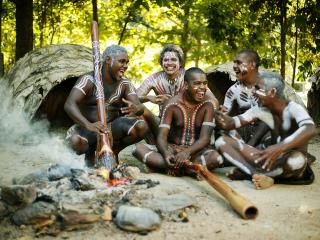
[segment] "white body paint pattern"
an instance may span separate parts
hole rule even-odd
[[[229,113],[234,103],[235,100],[239,106],[240,110],[242,113],[247,110],[254,106],[258,106],[258,98],[253,95],[254,88],[249,88],[239,81],[238,81],[228,89],[226,93],[223,105],[227,110],[227,114]]]
[[[274,129],[274,121],[273,117],[271,113],[268,109],[263,107],[256,106],[252,108],[251,108],[244,113],[238,116],[240,117],[245,121],[250,122],[256,119],[259,119],[264,122],[272,129]]]
[[[304,155],[301,153],[298,152],[293,154],[287,159],[287,163],[288,165],[291,169],[292,170],[296,170],[300,169],[306,164],[306,160]]]
[[[215,147],[218,151],[220,147],[226,144],[226,143],[223,138],[223,136],[219,137],[215,142]]]
[[[283,142],[286,143],[292,142],[294,139],[306,129],[306,126],[301,126],[303,127],[298,128],[294,133],[284,139]]]
[[[224,152],[223,155],[226,159],[234,165],[236,166],[249,175],[252,175],[252,173],[249,168],[248,169],[245,165],[238,161],[232,158],[229,154]]]
[[[314,124],[313,120],[312,119],[304,107],[296,103],[297,102],[290,101],[286,107],[283,112],[283,124],[282,126],[284,130],[289,130],[291,126],[291,122],[293,118],[294,119],[298,125],[300,127],[306,124]]]
[[[84,88],[87,84],[89,80],[90,81],[94,84],[94,80],[93,76],[86,74],[87,75],[83,75],[77,82],[74,86],[73,88],[75,88],[79,90],[85,95],[86,95],[85,90],[84,92]]]

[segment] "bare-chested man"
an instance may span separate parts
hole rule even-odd
[[[214,104],[211,98],[206,95],[207,87],[207,81],[205,73],[200,68],[191,68],[186,71],[184,76],[185,86],[185,90],[169,100],[164,109],[159,128],[159,133],[157,137],[157,146],[145,144],[137,144],[134,154],[139,160],[145,163],[151,168],[164,171],[169,170],[174,167],[180,166],[184,160],[188,159],[206,166],[210,169],[220,166],[223,160],[221,156],[210,145],[210,138],[215,125],[214,120]]]
[[[128,55],[126,49],[117,45],[113,45],[106,48],[102,57],[102,77],[104,88],[108,126],[104,126],[97,118],[96,89],[93,76],[93,72],[86,74],[79,78],[70,93],[65,104],[65,110],[69,116],[73,119],[76,124],[69,129],[67,135],[67,140],[71,147],[79,154],[86,154],[87,165],[93,165],[96,146],[96,134],[107,133],[111,131],[113,139],[113,150],[116,156],[122,149],[143,139],[147,130],[147,126],[145,122],[137,117],[143,113],[143,106],[140,102],[134,87],[129,80],[123,76],[128,67]]]
[[[258,83],[255,88],[255,96],[257,96],[262,107],[254,107],[239,116],[231,117],[217,113],[216,121],[218,125],[225,129],[239,128],[257,119],[264,121],[272,131],[272,144],[264,149],[258,149],[244,143],[244,142],[226,135],[219,138],[216,142],[216,147],[227,160],[240,169],[243,173],[252,177],[252,180],[257,189],[263,189],[272,186],[274,182],[293,184],[308,184],[312,182],[314,177],[312,170],[309,165],[306,158],[306,153],[308,142],[316,133],[315,126],[313,121],[305,109],[300,105],[292,101],[285,100],[283,93],[284,87],[284,83],[280,75],[273,73],[263,73]]]
[[[184,79],[185,69],[183,68],[184,60],[184,54],[182,50],[179,46],[172,44],[167,44],[162,50],[158,61],[161,66],[163,70],[159,72],[155,73],[151,75],[147,78],[145,80],[137,90],[137,93],[141,102],[144,103],[149,101],[155,104],[158,104],[160,112],[158,117],[146,108],[143,115],[144,118],[148,124],[154,139],[158,133],[158,128],[164,104],[168,99],[177,95],[183,91],[185,86]],[[218,106],[218,102],[211,91],[208,89],[207,94],[212,97],[216,109]],[[152,89],[156,95],[148,95]],[[152,138],[150,135],[148,139],[152,142]]]

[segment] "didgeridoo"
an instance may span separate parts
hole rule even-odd
[[[101,64],[99,46],[98,25],[96,21],[92,21],[91,29],[92,49],[93,56],[94,74],[94,82],[96,87],[96,91],[97,109],[98,119],[103,125],[107,126],[107,121],[105,105],[105,100],[101,70]],[[104,167],[108,169],[108,170],[112,170],[117,164],[114,153],[111,148],[111,144],[107,134],[103,133],[97,135],[97,147],[96,152],[95,167]]]
[[[216,190],[226,199],[227,199],[233,209],[245,219],[252,219],[256,218],[258,214],[258,210],[256,206],[248,200],[240,195],[236,192],[229,186],[217,177],[206,168],[199,164],[196,164],[189,161],[185,161],[183,166],[188,169],[190,169],[194,170],[198,173]]]

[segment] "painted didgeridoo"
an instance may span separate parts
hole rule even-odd
[[[91,29],[92,49],[93,56],[94,74],[94,83],[96,87],[97,112],[98,119],[103,125],[107,126],[107,121],[105,105],[105,101],[103,85],[102,77],[101,72],[101,64],[99,46],[98,25],[96,21],[92,21]],[[112,170],[117,164],[114,153],[111,148],[111,144],[107,134],[103,133],[97,135],[97,145],[95,161],[95,167],[99,168],[100,167],[104,167],[108,169],[108,170]]]
[[[199,164],[193,163],[189,161],[185,161],[183,165],[184,168],[195,170],[199,174],[216,190],[229,202],[233,209],[245,219],[252,219],[256,218],[258,214],[258,210],[256,206],[248,200],[240,195],[236,192],[229,186],[212,173],[205,167]]]

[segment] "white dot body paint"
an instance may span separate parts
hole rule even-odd
[[[287,163],[291,170],[296,170],[300,169],[305,165],[306,161],[306,160],[303,154],[298,152],[293,154],[291,155],[293,156],[291,156],[287,159]]]
[[[251,171],[242,163],[232,158],[229,154],[224,152],[223,155],[226,159],[234,165],[236,166],[249,175],[252,175]]]
[[[218,163],[221,164],[224,162],[223,158],[220,154],[217,159]]]
[[[215,146],[217,150],[218,149],[222,146],[226,144],[226,143],[223,138],[223,136],[219,137],[215,142]]]

